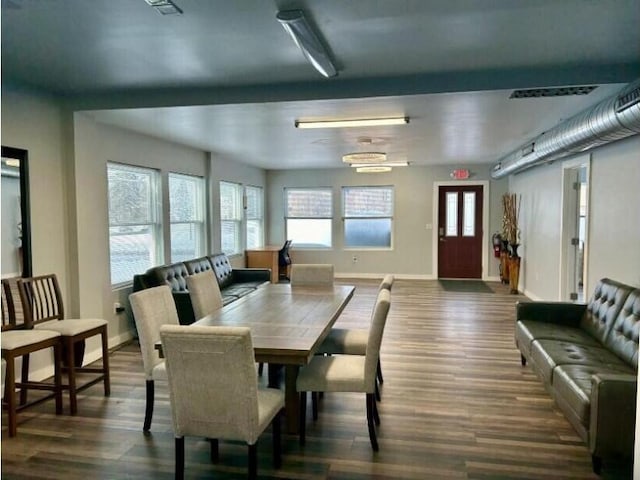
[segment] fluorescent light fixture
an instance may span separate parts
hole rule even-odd
[[[367,163],[359,164],[351,164],[350,166],[354,168],[365,167],[379,166],[398,167],[404,167],[409,166],[409,162],[403,161],[397,161],[395,162],[385,162],[382,164]]]
[[[163,15],[181,14],[184,12],[171,0],[145,0],[145,2],[156,9],[160,13]]]
[[[3,160],[6,166],[11,167],[19,168],[20,166],[20,160],[18,159],[8,158]]]
[[[327,51],[318,36],[310,26],[301,10],[287,10],[278,12],[276,18],[282,25],[285,30],[292,38],[303,54],[316,70],[326,77],[332,77],[337,75],[337,71],[331,60]]]
[[[315,121],[295,121],[295,128],[335,128],[358,127],[384,126],[399,125],[404,125],[409,123],[409,117],[390,117],[388,118],[356,119],[348,120],[337,120]]]
[[[386,161],[386,153],[382,152],[355,152],[353,153],[349,153],[342,156],[342,161],[346,163],[353,164],[363,164],[380,163]]]
[[[388,172],[392,170],[392,167],[388,166],[359,166],[355,169],[357,173],[381,173]]]

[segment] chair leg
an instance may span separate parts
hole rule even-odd
[[[146,380],[146,397],[145,416],[143,428],[143,432],[149,432],[152,420],[154,407],[154,380]]]
[[[77,415],[77,405],[76,382],[75,362],[74,355],[74,347],[72,339],[63,337],[65,343],[67,358],[67,366],[68,384],[70,403],[70,411],[71,415]]]
[[[380,424],[380,419],[376,402],[374,402],[373,405],[373,417],[376,425],[379,426]]]
[[[313,392],[311,393],[312,405],[312,417],[314,421],[317,421],[318,417],[318,392]]]
[[[22,356],[21,381],[22,385],[26,385],[28,382],[29,369],[30,361],[30,356],[28,353]],[[24,406],[27,402],[27,397],[28,389],[25,387],[20,387],[20,400],[19,404]]]
[[[257,443],[252,445],[248,445],[248,449],[249,465],[248,478],[252,480],[257,478]]]
[[[103,369],[104,395],[106,396],[110,396],[110,379],[109,356],[107,330],[106,325],[101,333],[102,347],[102,355]]]
[[[175,480],[184,480],[184,455],[185,441],[184,437],[175,437]]]
[[[273,469],[279,469],[282,463],[281,458],[281,412],[278,412],[275,416],[272,422],[272,432],[273,454]]]
[[[375,398],[374,394],[367,393],[366,396],[367,421],[369,434],[371,445],[373,450],[377,452],[379,449],[378,443],[377,441],[375,428],[374,419]]]
[[[300,422],[299,429],[299,444],[304,447],[306,439],[306,432],[306,410],[307,392],[300,392],[300,417],[299,424]]]
[[[59,343],[53,346],[54,360],[54,390],[56,410],[56,415],[62,414],[63,410],[63,406],[62,395],[63,391],[62,382],[62,345]]]
[[[7,405],[8,415],[8,428],[10,437],[15,437],[17,433],[17,410],[15,390],[15,366],[14,357],[11,355],[7,355],[5,359],[7,363],[6,367],[5,392],[5,400]]]
[[[378,383],[378,381],[376,378],[375,383],[375,395],[376,401],[380,402],[381,401],[381,397],[380,390]]]
[[[210,444],[210,459],[212,463],[218,463],[219,459],[219,443],[218,439],[208,439],[208,440]]]
[[[258,368],[258,374],[261,378],[262,377],[264,369],[264,363],[260,362]]]
[[[602,470],[602,458],[594,455],[592,455],[592,468],[594,473],[598,475],[600,475]]]
[[[526,366],[526,358],[521,353],[521,364],[522,366]]]
[[[377,370],[376,372],[377,378],[380,384],[383,384],[384,382],[384,381],[381,368],[381,364],[380,359],[378,359],[377,366]]]

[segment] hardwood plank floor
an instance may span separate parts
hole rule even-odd
[[[366,425],[364,396],[352,394],[326,394],[319,404],[319,420],[314,423],[308,413],[306,446],[301,449],[295,436],[283,435],[283,467],[275,472],[271,466],[271,442],[269,434],[262,435],[258,448],[260,478],[324,480],[329,479],[593,479],[589,452],[530,369],[522,366],[514,341],[514,304],[525,297],[509,295],[506,287],[496,283],[489,283],[495,294],[445,292],[437,281],[396,281],[392,294],[392,304],[383,341],[381,358],[384,376],[379,429],[380,453],[371,452]],[[156,401],[151,436],[142,435],[145,399],[145,385],[139,346],[134,343],[116,350],[111,356],[112,394],[106,399],[99,384],[80,393],[78,416],[55,416],[53,402],[47,402],[20,413],[17,438],[8,437],[3,413],[2,444],[2,479],[173,479],[174,449],[167,387],[156,385]],[[220,442],[220,464],[211,465],[207,441],[188,437],[186,444],[186,478],[246,479],[246,446],[233,442]],[[356,284],[356,293],[336,325],[367,328],[377,291],[378,281],[346,280],[339,283]],[[602,478],[613,479],[631,478],[631,466],[605,464]]]

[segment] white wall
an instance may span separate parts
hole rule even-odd
[[[412,166],[393,169],[391,173],[377,174],[358,174],[349,168],[321,170],[280,170],[267,172],[268,188],[269,228],[268,244],[283,245],[285,238],[284,201],[284,187],[332,187],[334,212],[333,227],[333,248],[328,250],[291,249],[293,262],[308,263],[334,263],[336,275],[377,276],[386,273],[393,273],[410,278],[433,278],[432,250],[433,246],[433,231],[426,228],[427,224],[437,228],[437,219],[433,219],[433,190],[435,181],[450,181],[451,166],[423,167]],[[341,187],[356,185],[393,185],[395,189],[393,250],[345,250],[343,244],[343,230],[341,206]],[[489,236],[501,230],[501,218],[500,199],[507,186],[507,180],[490,181],[489,216]],[[489,165],[467,166],[474,174],[471,180],[480,181],[489,180]],[[489,277],[499,277],[498,263],[489,251]],[[353,255],[357,255],[357,262],[353,262]]]

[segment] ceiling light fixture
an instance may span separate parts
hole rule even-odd
[[[337,71],[331,60],[328,52],[311,26],[307,21],[301,10],[285,10],[277,13],[276,17],[286,31],[292,38],[307,59],[314,67],[319,72],[326,77],[332,77],[337,75]]]
[[[163,15],[168,15],[181,14],[184,12],[171,0],[145,0],[145,2],[156,9],[159,13]]]
[[[397,161],[393,162],[385,162],[381,164],[369,163],[364,163],[358,164],[352,163],[350,166],[354,168],[365,167],[379,166],[398,167],[404,167],[409,166],[409,162],[403,161]]]
[[[342,160],[344,163],[355,164],[376,164],[380,163],[385,162],[387,157],[385,152],[354,152],[353,153],[349,153],[342,156]]]
[[[381,173],[388,172],[392,170],[392,167],[388,166],[359,166],[355,169],[357,173]]]
[[[318,128],[335,128],[358,127],[383,126],[404,125],[409,123],[409,117],[390,117],[388,118],[356,119],[348,120],[333,120],[311,121],[295,121],[295,127],[303,129]]]
[[[19,168],[20,166],[20,161],[19,159],[7,158],[3,158],[3,164],[4,162],[6,166],[11,167]]]

